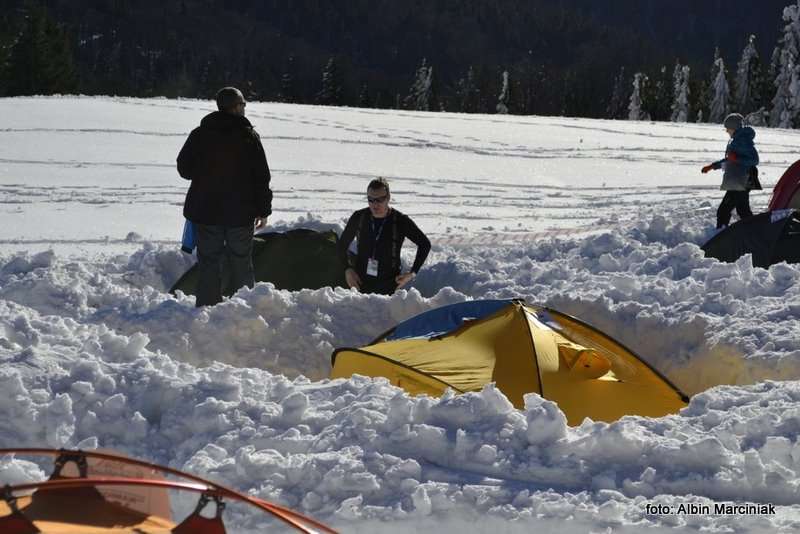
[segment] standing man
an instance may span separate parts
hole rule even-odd
[[[271,177],[264,150],[258,135],[245,115],[246,102],[241,92],[234,87],[225,87],[216,94],[217,110],[205,116],[198,127],[192,131],[177,158],[177,167],[180,175],[191,182],[184,204],[184,217],[196,225],[199,278],[196,306],[213,305],[222,301],[222,262],[227,260],[234,291],[244,286],[253,287],[255,281],[252,261],[253,229],[263,228],[271,211],[272,193],[269,187]]]
[[[731,113],[725,119],[723,125],[730,139],[727,145],[724,158],[702,168],[701,172],[705,174],[711,170],[724,169],[723,179],[720,189],[726,191],[717,211],[716,229],[720,229],[725,227],[729,224],[734,207],[740,220],[753,216],[749,203],[749,194],[751,187],[751,175],[759,162],[759,156],[754,144],[755,132],[751,127],[744,125],[744,117],[737,113]]]
[[[377,178],[369,183],[367,190],[368,207],[357,211],[351,215],[338,243],[339,253],[344,264],[348,266],[345,272],[345,277],[349,286],[363,292],[391,295],[395,290],[404,286],[414,278],[426,259],[431,247],[430,241],[411,219],[389,205],[391,198],[389,184],[384,178]],[[405,238],[409,238],[417,247],[415,260],[410,272],[401,273],[400,253]],[[357,252],[354,257],[349,256],[348,249],[354,238],[357,239]]]

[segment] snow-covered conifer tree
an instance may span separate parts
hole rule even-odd
[[[647,82],[647,76],[640,72],[634,73],[633,88],[628,107],[629,112],[628,117],[629,120],[649,120],[650,118],[648,114],[642,109],[642,100],[641,95]]]
[[[687,65],[683,66],[677,63],[673,74],[673,102],[671,108],[672,112],[671,117],[671,122],[688,122],[690,105],[689,102],[689,93],[690,95],[689,85],[690,67]]]
[[[721,123],[730,111],[730,89],[726,77],[724,61],[720,56],[715,61],[712,72],[714,73],[711,89],[712,97],[709,112],[709,122],[714,123]]]
[[[759,55],[755,46],[755,35],[751,35],[746,46],[743,51],[739,62],[737,66],[737,73],[735,81],[735,92],[734,105],[737,111],[743,114],[747,114],[759,109],[762,101],[762,93],[763,78],[761,70],[761,64]]]
[[[798,4],[788,6],[783,10],[784,30],[780,43],[780,51],[774,83],[776,90],[772,103],[772,109],[770,113],[770,125],[785,128],[790,128],[794,126],[800,110],[800,95],[797,83],[800,57],[800,0],[798,0]]]
[[[317,100],[320,104],[327,105],[341,105],[342,89],[340,75],[337,63],[334,57],[331,57],[324,68],[322,76],[322,87],[317,96]]]
[[[466,77],[459,80],[457,92],[460,102],[459,111],[467,113],[473,113],[478,111],[478,108],[480,95],[476,80],[474,69],[470,65]]]
[[[417,69],[415,79],[404,102],[407,108],[420,111],[428,111],[430,108],[430,99],[432,91],[432,84],[433,66],[427,66],[426,58],[423,58],[421,64]]]
[[[509,110],[508,108],[509,96],[509,76],[508,71],[503,71],[502,76],[502,86],[500,94],[498,98],[498,102],[496,108],[497,114],[508,114]]]
[[[610,119],[622,119],[625,117],[626,103],[629,100],[627,92],[627,83],[625,75],[625,69],[623,65],[615,79],[614,82],[611,98],[606,110],[606,117]]]
[[[673,93],[672,74],[670,74],[666,66],[662,66],[656,75],[654,83],[649,92],[649,98],[650,102],[645,102],[645,106],[649,111],[653,120],[668,120],[670,116],[671,105]]]

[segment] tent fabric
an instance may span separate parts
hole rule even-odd
[[[315,520],[291,510],[172,468],[121,456],[112,452],[37,448],[1,448],[0,455],[49,456],[54,458],[53,469],[47,480],[6,485],[0,497],[0,534],[73,534],[111,533],[150,534],[162,533],[187,534],[224,534],[226,530],[222,516],[228,502],[238,502],[257,508],[297,530],[305,533],[320,532],[335,534],[334,530]],[[194,511],[176,526],[173,522],[170,502],[170,491],[190,492],[199,496]],[[208,506],[213,503],[216,514],[208,518]]]
[[[405,389],[410,393],[440,396],[448,387],[459,393],[479,391],[493,381],[517,408],[523,408],[525,394],[536,393],[559,404],[571,425],[577,425],[586,417],[596,420],[613,421],[624,415],[660,416],[678,411],[689,401],[678,389],[626,347],[581,321],[551,309],[528,305],[519,301],[487,301],[486,309],[497,307],[495,312],[465,323],[443,335],[392,339],[390,334],[361,349],[337,348],[332,357],[332,378],[345,378],[357,374],[388,378],[391,383]],[[447,306],[444,315],[469,317],[482,305],[473,302]]]
[[[774,187],[772,196],[768,206],[769,211],[784,209],[800,209],[800,160],[798,160],[787,169]]]
[[[78,534],[113,533],[169,534],[175,525],[166,519],[137,512],[106,500],[93,488],[82,488],[78,490],[57,490],[37,491],[32,496],[18,498],[17,505],[24,517],[20,518],[31,522],[41,533]],[[4,517],[12,512],[4,501],[0,501],[0,517]],[[6,530],[12,528],[6,525]]]
[[[254,235],[252,255],[256,282],[272,282],[276,288],[295,291],[303,289],[318,289],[324,287],[346,287],[344,276],[345,267],[342,263],[336,248],[338,237],[334,231],[319,232],[308,229],[296,229],[284,233],[272,232]],[[195,264],[170,288],[170,293],[174,294],[179,290],[188,295],[196,295],[199,273]],[[230,296],[239,288],[232,288],[228,278],[227,269],[223,268],[223,295]]]
[[[483,300],[479,301],[472,301],[441,307],[418,315],[397,325],[386,339],[393,340],[423,337],[432,337],[446,334],[458,328],[466,321],[477,320],[492,314],[509,303],[509,300]]]
[[[791,263],[800,263],[800,211],[788,209],[765,212],[737,222],[718,233],[702,246],[706,257],[712,257],[724,262],[734,262],[745,254],[751,254],[753,266],[767,268],[771,265],[784,261]]]

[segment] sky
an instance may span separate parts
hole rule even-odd
[[[749,255],[730,265],[705,258],[700,247],[713,233],[721,173],[700,174],[701,167],[722,157],[727,138],[721,125],[365,110],[252,102],[246,110],[262,139],[272,171],[273,210],[268,229],[342,229],[349,214],[365,205],[365,184],[378,175],[391,181],[394,207],[411,216],[434,243],[428,261],[409,289],[387,297],[334,288],[288,292],[262,282],[211,308],[195,309],[193,297],[166,292],[195,259],[180,251],[183,199],[189,184],[177,175],[174,160],[187,135],[214,106],[210,101],[95,97],[0,98],[0,355],[0,447],[75,447],[108,449],[191,472],[290,507],[346,532],[403,532],[434,529],[443,532],[665,532],[669,531],[790,532],[800,529],[800,266],[783,264],[754,269]],[[613,423],[589,421],[571,428],[556,404],[530,393],[524,409],[515,409],[498,388],[440,398],[412,397],[379,378],[328,379],[333,349],[361,346],[400,321],[442,305],[483,298],[523,298],[581,318],[627,345],[692,397],[687,409],[658,419],[630,416]],[[758,128],[762,191],[752,193],[753,211],[762,212],[782,171],[796,160],[797,131]],[[0,484],[43,479],[47,466],[22,457],[0,457]],[[230,506],[225,519],[231,532],[257,532],[264,528],[264,515]],[[729,503],[775,506],[775,514],[713,513]],[[193,500],[176,495],[172,504],[177,516],[194,508]],[[413,245],[406,245],[404,261],[413,262]],[[692,504],[712,513],[685,513]]]

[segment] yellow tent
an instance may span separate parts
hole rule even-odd
[[[332,378],[349,377],[355,374],[388,378],[390,382],[414,394],[423,393],[439,397],[448,387],[460,393],[478,391],[493,381],[517,408],[523,408],[523,395],[533,392],[557,403],[566,416],[570,425],[580,424],[584,418],[611,422],[625,415],[661,416],[679,411],[689,399],[663,376],[625,346],[580,320],[548,308],[529,305],[521,301],[490,300],[465,302],[429,311],[403,322],[363,348],[340,348],[332,354]]]

